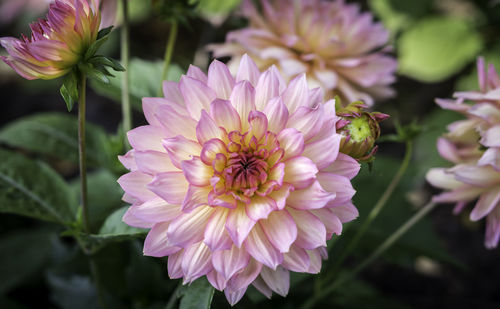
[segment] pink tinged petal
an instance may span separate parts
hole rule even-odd
[[[130,206],[123,216],[122,219],[123,222],[130,226],[140,228],[151,228],[155,225],[154,224],[153,222],[146,221],[134,215],[134,211],[137,206]]]
[[[258,142],[259,141],[264,137],[264,136],[267,132],[268,126],[268,120],[265,114],[261,112],[257,111],[251,111],[249,114],[248,118],[248,122],[250,126],[250,135],[248,136],[255,136]]]
[[[452,190],[457,188],[463,185],[463,183],[456,180],[453,173],[449,172],[444,168],[433,168],[428,171],[426,175],[426,179],[432,186],[443,189]]]
[[[271,289],[259,275],[252,283],[252,285],[260,292],[269,299],[270,299],[272,295],[272,291]]]
[[[198,207],[204,205],[208,205],[208,195],[210,192],[210,187],[198,187],[190,184],[182,204],[181,209],[184,212],[189,212]]]
[[[325,207],[329,202],[335,199],[336,194],[334,193],[325,191],[318,181],[314,181],[311,186],[304,189],[291,192],[287,200],[287,206],[297,209],[305,210],[310,209],[317,209]]]
[[[496,248],[498,244],[500,237],[500,207],[496,207],[487,217],[486,222],[486,233],[485,244],[486,248],[491,249]]]
[[[146,201],[150,199],[155,198],[155,194],[149,190],[148,191],[147,184],[154,178],[151,176],[138,171],[134,171],[136,172],[131,172],[124,175],[119,178],[118,182],[124,191],[128,194],[137,199],[141,201]]]
[[[185,106],[184,99],[181,92],[179,88],[179,84],[178,82],[168,81],[164,81],[163,84],[163,93],[165,98],[172,102],[174,102],[180,105],[181,106]]]
[[[165,138],[170,137],[181,135],[189,139],[196,139],[196,121],[189,116],[181,114],[177,111],[170,105],[163,105],[158,108],[156,116],[163,128],[166,133],[162,140]],[[175,125],[171,124],[175,123]]]
[[[283,261],[283,254],[273,246],[259,225],[255,225],[253,229],[252,229],[244,243],[247,250],[254,259],[271,268],[274,269]]]
[[[152,175],[165,172],[174,171],[178,170],[172,163],[167,153],[150,150],[148,151],[135,151],[135,159],[137,166],[138,170],[144,173]]]
[[[255,260],[256,259],[251,258],[247,266],[240,271],[231,278],[228,282],[228,289],[233,290],[238,290],[244,288],[246,289],[248,285],[250,285],[260,273],[262,268],[262,264]]]
[[[358,173],[360,169],[360,164],[356,160],[349,156],[342,153],[339,153],[335,161],[330,165],[324,169],[322,171],[331,173],[346,177],[350,179],[354,178]]]
[[[263,110],[268,103],[270,99],[280,95],[283,91],[284,85],[279,72],[275,66],[273,66],[260,75],[257,85],[255,89],[255,105],[258,110]]]
[[[342,205],[350,201],[356,192],[352,186],[351,182],[348,178],[330,173],[321,172],[317,174],[317,179],[322,187],[329,192],[333,192],[337,195],[334,200],[328,204],[329,208],[331,206]]]
[[[186,195],[189,185],[184,176],[183,172],[168,172],[162,173],[156,175],[152,181],[147,185],[147,188],[163,199],[170,204],[178,205],[182,204]]]
[[[308,187],[314,182],[316,174],[319,172],[315,164],[308,158],[300,156],[301,157],[294,157],[285,161],[285,173],[283,181],[289,183],[296,189],[303,189]]]
[[[251,111],[256,109],[255,104],[255,91],[252,85],[247,81],[241,81],[236,84],[234,88],[230,97],[231,103],[238,113],[240,117],[242,131],[245,132],[249,127],[248,121],[248,117]]]
[[[140,151],[154,150],[157,151],[164,151],[162,144],[162,139],[166,137],[165,132],[158,128],[153,126],[148,125],[138,127],[127,132],[127,137],[133,149]]]
[[[293,217],[298,229],[297,238],[296,242],[294,244],[305,249],[315,249],[322,246],[326,246],[326,229],[324,224],[315,216],[308,211],[305,211],[289,209],[289,212]]]
[[[496,184],[500,183],[500,173],[498,172],[490,166],[470,166],[467,165],[463,166],[457,166],[453,171],[457,180],[465,183],[470,184],[475,186],[486,187]]]
[[[341,221],[332,210],[327,208],[324,208],[320,209],[310,210],[315,215],[322,221],[325,226],[327,234],[327,239],[331,238],[333,234],[340,235],[342,231],[342,223]]]
[[[144,255],[156,257],[162,257],[170,255],[182,249],[175,246],[170,245],[167,238],[167,231],[169,224],[169,222],[155,224],[148,234],[146,238],[144,243],[144,247],[143,251]]]
[[[305,74],[301,74],[292,80],[291,80],[287,88],[283,93],[282,97],[285,104],[288,108],[289,112],[293,114],[300,106],[308,106],[309,93],[309,89],[307,83]]]
[[[312,108],[301,106],[290,116],[288,120],[287,127],[296,129],[301,132],[304,136],[304,140],[306,141],[315,136],[321,129],[323,125],[323,116],[324,110],[323,105],[319,104],[316,108]]]
[[[184,255],[185,250],[181,248],[181,250],[169,256],[167,265],[169,277],[172,279],[175,279],[182,278],[184,275],[182,268],[182,263]]]
[[[299,74],[303,74],[310,68],[304,62],[297,59],[292,58],[288,56],[288,57],[284,55],[280,55],[278,59],[282,59],[279,62],[279,66],[285,76],[295,76]]]
[[[297,238],[297,227],[293,219],[289,213],[285,209],[280,211],[274,211],[268,216],[267,220],[263,220],[259,221],[259,223],[267,237],[272,244],[276,248],[281,252],[284,253],[289,251],[291,246]]]
[[[327,137],[306,144],[302,155],[307,157],[311,159],[317,166],[320,170],[327,167],[336,160],[339,150],[341,138],[341,134],[333,134],[333,131],[331,135],[330,133]]]
[[[211,251],[203,242],[199,242],[188,247],[185,251],[185,257],[182,261],[181,266],[184,274],[184,278],[183,283],[189,283],[208,273],[213,269],[211,261]]]
[[[200,119],[201,114],[202,110],[208,111],[210,107],[210,103],[216,98],[216,93],[212,89],[202,82],[196,79],[186,76],[182,76],[179,83],[179,88],[186,104],[187,109],[190,115],[195,119]]]
[[[196,66],[190,65],[186,74],[187,76],[198,80],[205,84],[209,81],[208,80],[207,76],[201,69]]]
[[[305,147],[304,142],[303,134],[294,128],[288,128],[283,130],[278,134],[277,138],[280,144],[280,147],[284,149],[285,153],[284,152],[283,161],[289,158],[293,158],[301,155]]]
[[[131,171],[135,171],[137,170],[137,166],[135,160],[135,155],[134,157],[135,151],[134,149],[130,150],[123,156],[118,156],[119,161],[121,162],[124,167]]]
[[[143,220],[156,223],[161,222],[171,221],[172,220],[182,213],[179,205],[170,205],[165,202],[162,198],[154,198],[134,207],[132,212],[134,216]]]
[[[265,196],[256,196],[258,195],[252,197],[250,203],[246,205],[245,209],[248,217],[252,220],[257,221],[261,219],[266,219],[269,215],[273,211],[278,209],[275,200],[269,197]]]
[[[207,246],[213,251],[223,250],[230,249],[232,245],[232,241],[227,232],[225,226],[229,211],[227,208],[217,207],[209,219],[206,225],[204,232],[204,241]]]
[[[185,177],[189,183],[189,184],[202,187],[202,186],[206,186],[210,185],[210,179],[213,175],[213,171],[211,167],[202,162],[199,157],[194,157],[193,159],[189,160],[182,161],[181,165]]]
[[[196,136],[200,144],[202,145],[211,139],[215,138],[222,139],[224,135],[223,131],[209,115],[206,111],[202,111],[200,119],[196,127]]]
[[[483,218],[491,212],[494,208],[499,206],[500,198],[500,188],[496,187],[498,188],[491,189],[482,194],[479,199],[471,213],[470,217],[472,221],[477,221]]]
[[[437,141],[437,149],[441,157],[445,158],[447,160],[455,163],[459,163],[461,160],[456,147],[453,143],[444,138],[439,138]]]
[[[343,224],[344,223],[349,222],[355,219],[359,216],[359,213],[357,209],[352,203],[347,203],[349,204],[338,206],[333,207],[328,209],[337,216]]]
[[[479,160],[478,163],[479,166],[484,166],[489,165],[494,166],[495,170],[500,171],[500,149],[498,148],[488,148],[483,154]]]
[[[208,69],[208,80],[207,84],[210,88],[214,90],[218,98],[229,99],[235,82],[233,77],[230,72],[227,66],[218,60],[214,60],[210,65]]]
[[[230,250],[221,250],[213,252],[212,259],[212,263],[215,270],[222,275],[226,279],[228,280],[236,273],[244,268],[248,265],[250,260],[250,256],[244,249],[240,249],[233,245]]]
[[[482,144],[487,147],[500,147],[500,125],[497,125],[485,131],[482,135],[481,144]]]
[[[241,247],[242,242],[243,243],[254,226],[256,222],[248,217],[245,210],[246,205],[238,202],[238,206],[234,209],[229,211],[229,212],[225,226],[230,236],[234,243],[237,247]]]
[[[285,208],[287,199],[289,196],[292,189],[292,185],[284,183],[279,190],[276,190],[272,192],[269,196],[270,197],[276,201],[276,204],[279,210],[281,210]]]
[[[290,246],[290,251],[284,254],[284,258],[282,266],[289,270],[297,272],[307,272],[310,266],[310,259],[309,255],[306,250],[295,245]]]
[[[478,76],[479,88],[481,92],[485,92],[486,90],[486,80],[487,78],[485,68],[485,62],[483,57],[478,57],[477,62],[477,68]]]
[[[256,86],[260,75],[260,72],[255,63],[247,54],[244,54],[241,59],[240,62],[237,74],[236,75],[236,82],[239,82],[243,80],[249,81],[254,87]]]
[[[289,116],[289,112],[281,97],[276,97],[271,99],[265,107],[263,112],[267,117],[269,123],[268,126],[268,130],[275,133],[280,132],[285,128]]]
[[[211,103],[210,110],[210,114],[217,124],[219,126],[224,128],[227,132],[236,131],[241,131],[241,122],[240,117],[236,109],[232,106],[230,101],[217,99]]]
[[[163,140],[163,145],[166,150],[171,161],[173,165],[179,169],[181,169],[181,161],[192,159],[194,155],[195,156],[199,156],[201,152],[202,148],[198,142],[188,139],[181,135],[169,138]]]
[[[322,257],[320,252],[318,251],[319,249],[319,248],[315,250],[309,250],[307,251],[309,255],[310,261],[310,265],[308,270],[307,271],[308,273],[315,274],[319,273],[321,270]]]
[[[227,287],[224,291],[225,296],[228,302],[231,306],[233,306],[239,302],[244,295],[246,291],[247,288],[246,287],[239,290],[234,291],[232,290],[228,290]]]
[[[226,145],[222,140],[214,138],[206,142],[203,146],[200,157],[201,161],[209,166],[213,166],[214,170],[221,172],[225,166],[226,161],[227,159],[225,154],[228,152]],[[220,163],[224,163],[223,165],[219,166]]]
[[[477,198],[480,194],[484,192],[485,189],[481,187],[474,187],[466,184],[462,186],[451,191],[442,193],[433,197],[433,201],[440,203],[461,202],[466,202],[471,201]]]
[[[162,126],[157,116],[159,108],[163,106],[168,105],[178,113],[183,115],[187,115],[187,110],[182,106],[178,104],[163,98],[151,97],[147,97],[142,99],[142,104],[144,115],[146,119],[149,124],[155,126],[160,127]]]
[[[288,294],[289,289],[290,285],[290,276],[289,271],[280,266],[273,270],[263,266],[260,276],[271,289],[278,294],[284,297]]]
[[[214,210],[212,207],[207,206],[205,207],[198,207],[191,212],[182,214],[170,223],[167,234],[171,244],[185,248],[192,244],[203,240],[205,227],[210,217]]]
[[[220,291],[222,291],[226,288],[227,282],[227,280],[215,270],[213,270],[206,275],[208,280],[212,286],[216,289]]]

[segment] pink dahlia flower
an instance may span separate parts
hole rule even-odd
[[[333,100],[324,103],[321,89],[309,90],[304,75],[295,78],[287,86],[274,66],[262,73],[248,56],[244,55],[234,78],[227,66],[219,61],[212,62],[207,75],[192,65],[179,82],[164,82],[164,98],[143,98],[143,110],[149,125],[139,127],[127,133],[133,149],[119,159],[131,171],[117,180],[125,191],[124,200],[133,204],[122,219],[131,226],[151,228],[144,243],[144,254],[157,257],[168,256],[168,271],[171,278],[183,278],[185,284],[205,275],[214,287],[224,291],[230,304],[237,303],[251,283],[269,298],[272,291],[285,296],[289,287],[289,271],[315,273],[320,271],[322,258],[326,258],[326,240],[341,232],[343,223],[355,219],[359,213],[350,201],[355,192],[349,180],[359,171],[359,164],[349,156],[339,153],[340,135],[334,130],[337,120]]]
[[[455,164],[452,168],[439,168],[431,169],[427,175],[428,181],[433,185],[448,191],[434,197],[434,201],[441,202],[456,203],[455,213],[459,213],[470,202],[477,200],[470,216],[471,220],[475,221],[486,218],[486,234],[485,247],[490,248],[497,247],[500,236],[500,79],[493,66],[489,64],[488,71],[485,70],[484,61],[481,57],[478,61],[478,69],[480,92],[463,92],[455,93],[456,100],[437,100],[438,104],[443,108],[457,111],[465,115],[466,119],[457,121],[448,126],[449,132],[437,141],[438,150],[442,157]]]
[[[0,37],[0,43],[10,55],[0,57],[6,63],[14,69],[18,74],[27,79],[53,79],[67,74],[82,58],[89,46],[96,40],[101,22],[101,13],[97,8],[102,6],[110,9],[116,6],[116,0],[110,1],[65,0],[57,0],[51,4],[46,18],[30,25],[32,32],[31,38],[24,36],[20,39],[9,37]],[[103,26],[107,26],[112,21],[108,20]]]
[[[361,13],[357,4],[345,4],[343,0],[330,1],[316,0],[300,0],[296,1],[278,0],[271,3],[267,0],[261,0],[262,13],[248,0],[242,6],[242,14],[250,21],[249,27],[228,33],[225,44],[216,44],[209,47],[216,57],[232,56],[230,64],[232,68],[236,67],[244,53],[248,53],[256,62],[261,70],[275,64],[286,79],[290,80],[299,74],[306,73],[310,87],[321,87],[330,99],[338,94],[343,102],[363,101],[370,107],[375,99],[387,98],[393,95],[393,90],[389,87],[395,80],[394,74],[397,64],[395,59],[387,54],[388,49],[383,47],[387,44],[389,35],[380,23],[373,23],[371,13]]]

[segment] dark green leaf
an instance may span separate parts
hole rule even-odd
[[[0,141],[10,146],[19,148],[33,152],[51,156],[61,159],[77,163],[78,161],[78,129],[77,118],[71,115],[58,113],[43,113],[21,118],[0,129]],[[110,166],[115,159],[111,153],[110,147],[107,142],[108,138],[105,132],[99,127],[87,123],[86,127],[87,147],[87,161],[89,165],[94,166],[98,165],[105,166]]]
[[[78,100],[78,86],[76,74],[73,71],[66,75],[64,79],[63,84],[60,89],[60,92],[67,106],[68,111],[71,111],[74,105]]]
[[[122,72],[126,70],[125,69],[121,64],[120,62],[112,58],[103,56],[95,56],[91,58],[89,62],[93,63],[94,65],[98,65],[107,66],[111,68],[116,71]]]
[[[98,307],[96,290],[89,277],[86,276],[74,275],[66,277],[50,273],[48,275],[48,282],[51,288],[51,298],[60,308],[67,309],[97,309]]]
[[[198,279],[189,285],[185,291],[180,303],[180,309],[207,309],[211,307],[211,304],[214,293],[214,287],[209,283],[205,277]]]
[[[46,230],[31,229],[29,230],[22,230],[12,231],[8,234],[4,235],[0,239],[0,294],[4,294],[30,278],[35,273],[41,270],[49,259],[51,253],[50,232]]]
[[[102,29],[98,32],[97,40],[101,39],[109,35],[111,32],[113,28],[113,26],[109,26],[109,27]]]
[[[49,221],[67,225],[75,220],[75,215],[77,206],[77,202],[71,193],[69,187],[61,177],[47,165],[42,162],[31,160],[16,152],[0,150],[0,212],[11,213],[32,217],[37,219]]]
[[[96,41],[93,42],[89,47],[86,52],[83,59],[87,60],[94,56],[95,54],[103,44],[107,41],[113,27],[114,26],[110,26],[110,27],[100,30],[97,37]]]

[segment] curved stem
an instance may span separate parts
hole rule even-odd
[[[86,76],[84,72],[79,72],[78,90],[79,94],[78,99],[78,130],[79,152],[80,185],[81,195],[82,210],[83,228],[86,233],[90,233],[89,215],[87,193],[86,153],[85,119],[86,117]]]
[[[167,42],[165,53],[163,66],[162,73],[162,81],[166,80],[168,75],[168,70],[170,65],[178,30],[178,24],[176,20],[175,20],[171,22],[169,36]],[[160,96],[162,92],[161,86],[157,94]]]
[[[123,22],[121,29],[121,62],[126,70],[123,74],[121,91],[122,107],[122,111],[123,131],[125,133],[131,130],[132,124],[132,118],[130,102],[129,85],[130,80],[129,79],[130,75],[129,68],[130,59],[129,58],[129,29],[128,6],[128,0],[122,0],[122,4]],[[125,134],[124,134],[125,138],[124,144],[128,149],[128,141]]]
[[[321,290],[322,283],[327,281],[337,274],[344,261],[356,247],[362,237],[366,232],[368,228],[381,211],[401,180],[409,165],[412,155],[412,151],[413,145],[411,141],[407,141],[406,144],[406,149],[404,158],[398,170],[390,183],[369,214],[365,221],[362,224],[347,247],[342,252],[332,267],[332,268],[326,277],[322,280],[318,280],[315,291]]]
[[[317,294],[308,300],[301,308],[306,309],[312,308],[317,302],[331,293],[339,286],[353,278],[375,260],[395,243],[400,238],[438,204],[430,202],[423,207],[401,226],[389,237],[367,258],[362,262],[352,271],[334,281],[333,284],[321,290],[319,294]]]

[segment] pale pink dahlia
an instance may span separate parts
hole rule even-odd
[[[374,99],[387,98],[394,94],[390,86],[395,80],[394,74],[397,64],[395,59],[387,54],[388,33],[380,23],[373,23],[371,13],[361,13],[358,4],[345,4],[343,0],[330,1],[316,0],[300,0],[296,1],[280,0],[273,1],[261,0],[262,13],[249,1],[245,0],[242,9],[243,15],[248,18],[250,23],[248,27],[228,33],[225,44],[216,44],[209,47],[216,57],[232,56],[230,67],[236,67],[243,54],[248,53],[256,62],[261,70],[275,64],[288,81],[302,73],[306,73],[309,85],[313,87],[321,87],[330,99],[338,94],[344,103],[361,100],[371,107]]]
[[[476,221],[486,217],[486,234],[485,247],[490,248],[497,247],[500,236],[500,79],[493,66],[489,64],[488,71],[485,70],[484,61],[481,57],[478,61],[479,92],[463,92],[455,93],[456,100],[437,100],[438,104],[443,108],[457,111],[465,115],[467,119],[456,121],[448,126],[449,132],[437,141],[438,150],[441,156],[455,164],[452,168],[439,168],[431,169],[427,175],[428,181],[433,185],[448,191],[434,197],[434,201],[456,203],[455,212],[460,212],[468,203],[478,199],[470,215],[471,220]]]
[[[205,275],[214,287],[224,291],[229,302],[234,305],[243,295],[250,283],[270,298],[272,291],[285,296],[289,287],[289,271],[315,273],[320,271],[322,258],[326,258],[326,240],[342,231],[342,223],[355,219],[359,213],[350,201],[355,192],[349,180],[359,171],[359,164],[349,156],[338,153],[341,136],[334,131],[337,120],[333,100],[324,103],[321,89],[309,90],[304,74],[296,78],[286,85],[275,66],[261,73],[249,56],[243,55],[235,78],[223,63],[215,61],[210,65],[207,76],[199,68],[191,66],[179,82],[164,82],[164,98],[143,98],[144,114],[149,124],[129,131],[128,137],[133,149],[119,159],[131,172],[121,177],[118,181],[126,193],[124,199],[133,204],[123,218],[131,226],[151,228],[144,245],[144,254],[157,257],[168,256],[168,271],[171,278],[184,278],[185,284]]]

